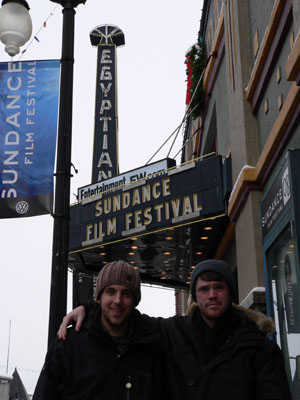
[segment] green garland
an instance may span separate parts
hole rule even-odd
[[[186,57],[186,64],[190,63],[191,67],[190,90],[190,95],[194,96],[191,103],[189,105],[189,109],[191,110],[195,107],[191,115],[193,119],[197,118],[200,114],[200,113],[203,108],[204,100],[203,83],[202,85],[203,79],[199,84],[196,93],[194,94],[197,85],[202,73],[205,68],[205,46],[203,41],[199,40],[196,44],[192,46],[191,50],[187,53]],[[186,71],[187,76],[189,79],[190,68],[187,68]]]

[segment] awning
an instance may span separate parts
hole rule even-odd
[[[202,260],[213,257],[229,222],[225,209],[222,157],[214,156],[206,159],[191,162],[179,167],[171,168],[158,176],[140,181],[111,192],[101,194],[71,207],[69,268],[82,279],[97,273],[108,262],[120,259],[127,261],[139,270],[143,282],[175,287],[188,287],[191,273],[196,264]]]

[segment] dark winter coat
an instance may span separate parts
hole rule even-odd
[[[133,310],[131,321],[131,329],[127,343],[121,343],[121,350],[103,328],[100,322],[101,311],[99,305],[95,305],[96,309],[90,311],[88,321],[80,332],[76,332],[73,328],[69,329],[66,341],[56,339],[49,350],[32,400],[162,400],[167,398],[163,394],[166,389],[166,382],[164,374],[165,369],[157,332],[154,328],[153,321],[148,317],[140,314],[137,310]]]
[[[291,400],[287,379],[284,368],[283,356],[278,346],[266,337],[258,328],[244,313],[231,307],[213,329],[209,328],[202,319],[199,310],[196,308],[192,315],[160,320],[159,329],[165,350],[172,389],[172,400],[207,400]],[[264,327],[269,324],[263,314],[251,312],[257,323]]]

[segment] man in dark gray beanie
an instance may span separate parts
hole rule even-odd
[[[195,268],[192,275],[190,288],[192,297],[195,303],[191,314],[186,316],[176,316],[166,319],[160,318],[156,320],[156,325],[160,338],[170,385],[170,392],[172,400],[239,400],[291,400],[287,377],[285,372],[282,352],[276,344],[265,336],[274,329],[273,321],[262,314],[240,307],[233,306],[232,301],[235,297],[235,286],[230,267],[224,261],[216,260],[206,260],[199,263]],[[61,338],[65,335],[66,323],[78,318],[79,309],[75,309],[65,321],[61,331]]]
[[[201,261],[194,269],[191,277],[190,290],[192,298],[197,304],[201,319],[212,329],[216,324],[220,325],[220,320],[225,319],[228,325],[231,321],[227,320],[227,316],[232,315],[232,302],[235,297],[235,285],[232,274],[231,269],[228,264],[221,260],[212,260]]]
[[[193,300],[196,301],[195,290],[196,283],[199,276],[203,273],[208,271],[217,273],[221,276],[226,283],[229,289],[232,299],[234,299],[236,295],[235,290],[235,284],[233,278],[231,269],[228,264],[221,260],[217,260],[211,259],[213,260],[206,260],[199,263],[194,269],[191,278],[190,286],[190,290]]]
[[[165,364],[156,326],[150,317],[142,315],[135,307],[139,304],[141,297],[140,276],[138,271],[125,261],[114,261],[106,265],[98,275],[96,286],[96,301],[90,308],[88,316],[79,333],[72,327],[68,329],[68,338],[64,341],[56,339],[52,344],[46,356],[45,362],[34,393],[33,400],[90,400],[94,399],[113,400],[165,400],[169,399]]]
[[[178,316],[160,321],[158,329],[161,336],[167,360],[167,367],[173,390],[172,395],[173,399],[204,400],[214,400],[218,399],[227,400],[291,400],[288,382],[284,367],[283,355],[279,347],[265,336],[274,328],[273,321],[262,314],[240,307],[234,307],[232,303],[236,296],[235,285],[230,266],[223,261],[210,259],[200,262],[194,269],[191,277],[190,290],[194,305],[192,314],[185,317]]]

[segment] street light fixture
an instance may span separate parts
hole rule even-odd
[[[20,47],[24,45],[30,38],[32,33],[32,23],[31,18],[29,12],[29,7],[28,3],[24,0],[2,0],[2,6],[0,10],[0,39],[5,45],[5,50],[10,56],[14,56],[20,52]]]
[[[76,7],[80,4],[84,4],[87,0],[50,0],[50,1],[61,4],[64,8],[67,3],[72,3],[72,7],[74,8]]]

